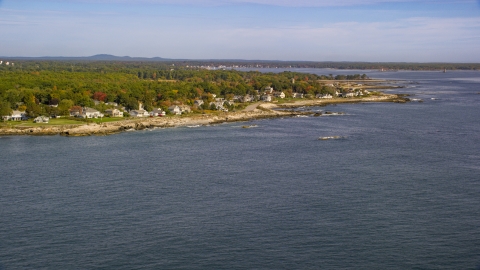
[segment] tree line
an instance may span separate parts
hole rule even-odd
[[[116,103],[129,110],[138,108],[140,102],[144,104],[145,109],[150,110],[157,107],[166,108],[175,103],[192,105],[196,99],[202,99],[208,102],[212,100],[214,96],[230,99],[237,95],[256,95],[258,91],[270,86],[279,91],[284,91],[288,96],[295,92],[307,94],[332,93],[335,89],[318,81],[323,80],[356,80],[369,79],[365,74],[345,75],[319,75],[294,72],[266,73],[251,71],[193,69],[173,63],[109,62],[28,61],[16,62],[14,67],[0,67],[0,115],[6,115],[14,109],[24,111],[31,117],[45,114],[66,115],[72,106],[83,106],[96,108],[102,111],[111,107],[108,103]]]

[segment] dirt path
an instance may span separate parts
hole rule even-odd
[[[259,105],[263,103],[261,102],[257,102],[248,106],[244,109],[242,110],[246,112],[254,111],[257,107]]]

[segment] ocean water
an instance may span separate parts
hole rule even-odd
[[[373,78],[392,79],[405,88],[386,91],[409,94],[425,102],[349,104],[308,108],[314,111],[344,112],[344,115],[271,119],[204,127],[161,129],[130,132],[104,137],[0,137],[0,269],[379,269],[480,269],[480,72],[404,72],[348,71],[301,69],[301,72],[345,74],[364,73]],[[317,140],[325,136],[342,136],[335,140]],[[247,130],[242,125],[255,125]]]

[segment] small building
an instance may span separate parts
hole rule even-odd
[[[179,105],[182,115],[184,113],[190,113],[191,111],[191,107],[187,105]]]
[[[123,116],[123,111],[121,111],[117,109],[107,109],[106,111],[105,109],[105,114],[110,116],[111,117],[123,117],[124,115]]]
[[[200,99],[199,100],[195,100],[194,103],[195,106],[199,107],[204,104],[204,101]]]
[[[224,107],[224,102],[220,101],[221,102],[212,102],[210,103],[210,107],[214,106],[216,110],[228,112],[228,109]]]
[[[139,110],[132,110],[128,113],[130,113],[130,116],[135,117],[146,117],[150,116],[149,112],[145,110],[141,109]]]
[[[181,108],[177,105],[173,105],[169,107],[168,110],[173,114],[177,115],[181,115],[182,113],[182,112]]]
[[[151,117],[163,116],[167,115],[165,114],[167,113],[160,108],[155,108],[157,109],[152,110],[149,114]]]
[[[72,107],[69,111],[71,117],[79,117],[83,112],[83,108],[79,106],[76,106]]]
[[[28,118],[25,111],[23,111],[14,110],[11,114],[7,116],[3,116],[3,118],[4,120],[17,121],[27,120]]]
[[[272,96],[270,95],[262,95],[260,99],[263,101],[267,102],[271,102],[272,100]]]
[[[104,114],[103,114],[97,110],[88,107],[84,107],[83,110],[83,111],[80,117],[85,118],[100,118],[104,116]]]
[[[316,95],[316,98],[327,99],[333,98],[333,97],[332,95],[327,93],[328,94],[322,94],[320,93]]]
[[[272,94],[274,91],[273,87],[269,86],[265,87],[265,92],[264,90],[265,94]]]
[[[274,92],[274,96],[278,98],[283,98],[281,99],[285,98],[285,96],[284,92]]]
[[[34,121],[36,123],[49,123],[49,118],[45,116],[39,116],[35,118]]]
[[[296,92],[292,94],[292,97],[295,98],[304,98],[304,94],[302,93],[296,93]]]

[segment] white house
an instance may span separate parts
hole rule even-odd
[[[132,110],[129,112],[132,117],[146,117],[150,116],[149,112],[145,110],[141,109],[142,110]]]
[[[80,117],[80,116],[82,113],[83,109],[80,107],[74,106],[76,107],[71,108],[69,111],[71,117]]]
[[[182,112],[181,108],[177,105],[173,105],[169,107],[168,110],[172,113],[176,115],[181,115],[182,113]]]
[[[261,98],[261,100],[267,102],[271,102],[272,100],[272,96],[270,95],[262,95]]]
[[[181,113],[190,113],[191,111],[191,107],[187,105],[179,105],[179,107],[181,111]]]
[[[104,114],[103,114],[97,110],[88,107],[84,107],[83,110],[83,111],[80,117],[85,118],[99,118],[104,116]]]
[[[293,98],[304,98],[304,94],[302,93],[294,93],[292,94]]]
[[[107,109],[106,111],[105,109],[105,114],[106,114],[112,117],[123,117],[123,112],[117,109]]]
[[[195,100],[194,102],[194,106],[195,104],[198,108],[199,107],[204,104],[204,101],[200,99],[199,100]]]
[[[11,114],[8,120],[15,121],[19,121],[28,119],[27,118],[26,113],[27,112],[23,111],[14,110]]]
[[[34,121],[36,123],[49,123],[49,118],[45,116],[39,116],[35,118]]]
[[[316,95],[316,98],[327,99],[333,98],[333,97],[332,95],[327,93],[328,94],[322,94],[320,93]]]
[[[157,108],[153,110],[150,113],[150,115],[151,117],[164,116],[166,115],[165,110],[164,112],[161,108]]]
[[[269,86],[268,86],[266,87],[265,88],[265,94],[272,94],[274,91],[273,87]]]
[[[220,101],[218,102],[212,102],[211,101],[210,106],[214,105],[216,109],[217,110],[221,111],[225,111],[228,112],[228,109],[224,107],[224,102]]]
[[[278,98],[283,98],[281,99],[285,98],[285,96],[284,92],[274,92],[274,96]]]

